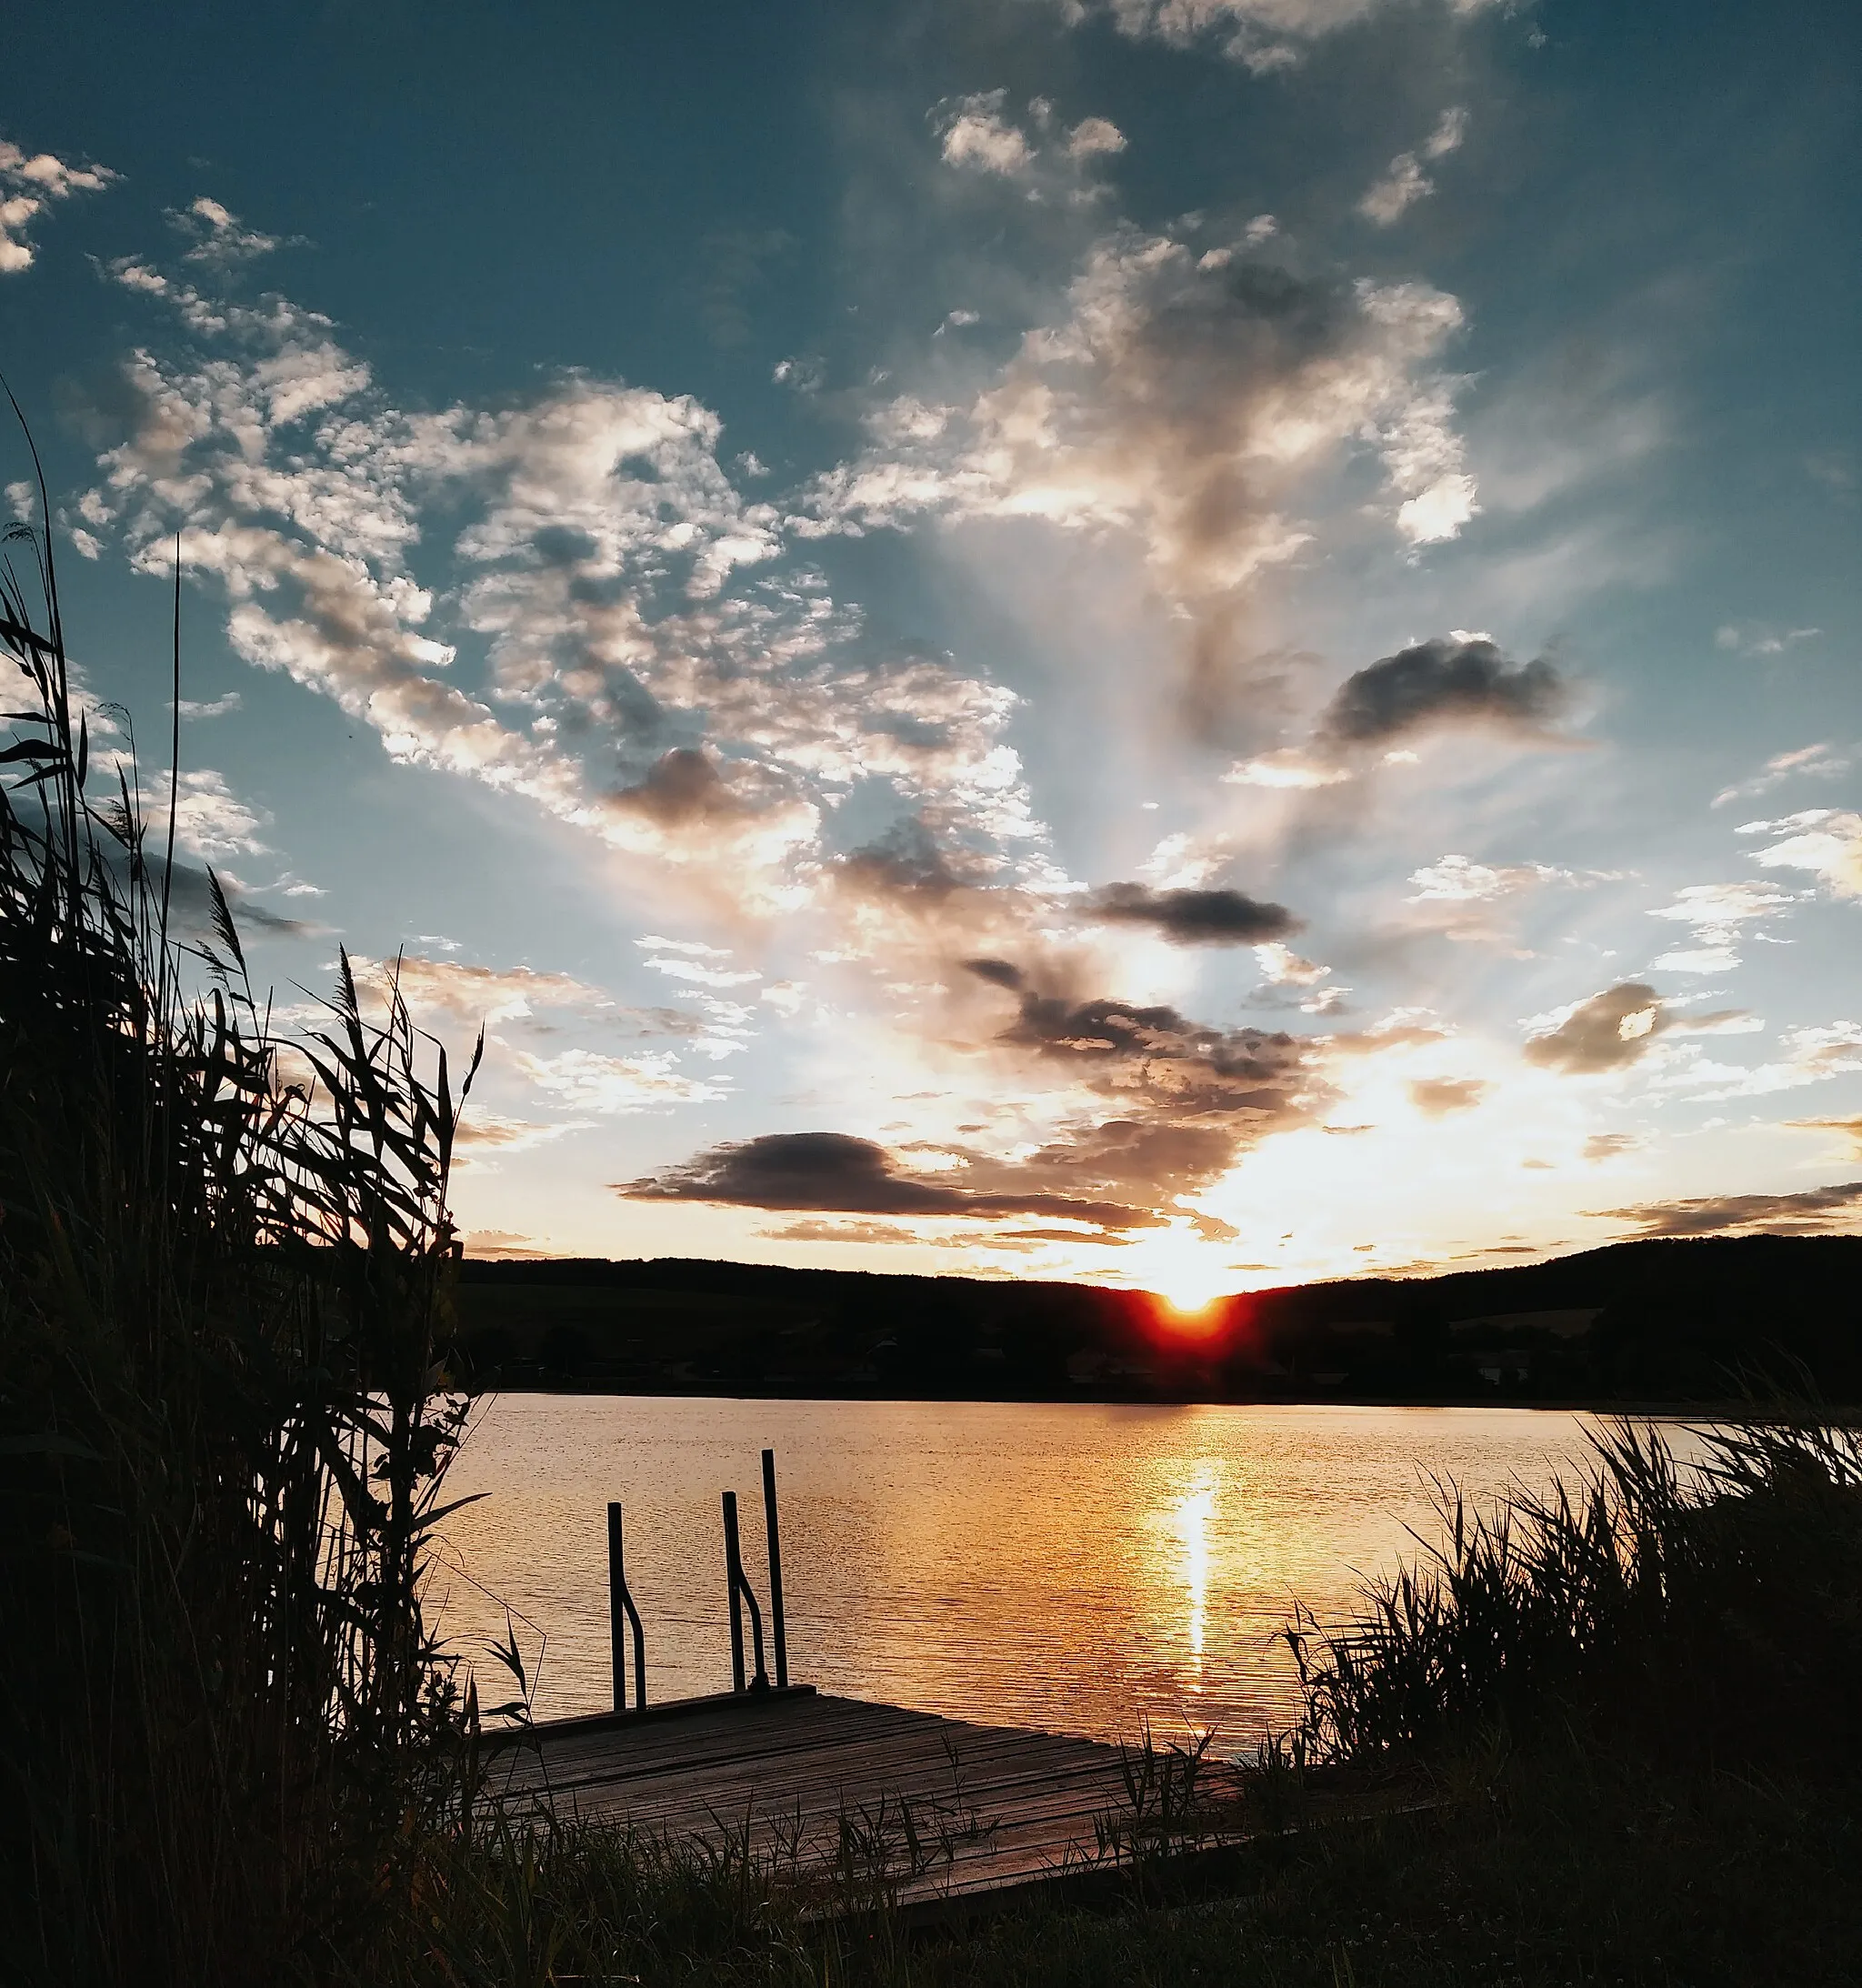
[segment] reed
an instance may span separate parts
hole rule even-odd
[[[1543,1497],[1517,1491],[1491,1512],[1473,1512],[1450,1487],[1437,1487],[1445,1537],[1392,1579],[1369,1586],[1362,1616],[1328,1634],[1303,1612],[1287,1633],[1306,1692],[1301,1735],[1311,1760],[1360,1762],[1399,1754],[1423,1758],[1467,1741],[1505,1744],[1553,1732],[1577,1733],[1647,1757],[1779,1762],[1847,1760],[1862,1731],[1854,1685],[1862,1665],[1862,1451],[1855,1431],[1810,1412],[1782,1411],[1703,1432],[1705,1461],[1683,1470],[1660,1431],[1620,1422],[1595,1437],[1588,1469]]]
[[[434,1767],[458,1753],[466,1712],[420,1613],[422,1568],[462,1410],[445,1386],[453,1240],[445,1205],[457,1101],[444,1050],[419,1036],[396,989],[382,1019],[365,1017],[346,958],[323,1028],[287,1042],[256,999],[225,894],[210,877],[213,932],[190,938],[175,930],[175,818],[148,820],[133,754],[100,756],[69,665],[50,536],[11,530],[0,582],[0,642],[13,668],[0,784],[0,1608],[10,1659],[0,1702],[0,1952],[28,1980],[274,1982],[302,1971],[384,1906],[403,1848],[457,1782]]]

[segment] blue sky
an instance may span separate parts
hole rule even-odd
[[[475,1247],[1101,1278],[1179,1292],[1575,1248],[1630,1234],[1849,1226],[1862,1202],[1862,918],[1857,28],[1850,9],[1465,5],[1448,0],[936,0],[915,6],[624,10],[332,4],[286,15],[106,6],[23,25],[0,126],[0,358],[45,452],[70,619],[90,692],[165,735],[165,577],[179,530],[187,584],[182,819],[190,858],[232,879],[260,974],[283,992],[326,984],[335,948],[389,961],[438,1032],[493,1039],[455,1200]]]

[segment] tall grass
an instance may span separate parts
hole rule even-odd
[[[1519,1491],[1485,1515],[1443,1494],[1444,1539],[1393,1579],[1369,1587],[1362,1617],[1331,1634],[1303,1615],[1288,1633],[1306,1692],[1302,1737],[1309,1758],[1354,1761],[1430,1753],[1471,1740],[1522,1742],[1557,1731],[1675,1760],[1853,1765],[1862,1725],[1862,1445],[1854,1431],[1812,1416],[1780,1415],[1703,1432],[1705,1459],[1684,1469],[1659,1431],[1622,1423],[1596,1437],[1590,1468],[1543,1497]]]
[[[417,1034],[396,990],[382,1020],[365,1019],[345,956],[324,1028],[287,1043],[256,1000],[225,894],[210,879],[212,933],[187,939],[173,929],[175,818],[147,818],[132,758],[102,766],[69,665],[49,534],[8,533],[0,600],[12,742],[0,750],[0,1609],[7,1654],[0,1703],[0,1948],[7,1972],[52,1982],[280,1980],[379,1907],[418,1802],[435,1798],[434,1748],[458,1734],[460,1708],[420,1611],[421,1569],[461,1411],[445,1387],[453,1240],[445,1203],[456,1102],[444,1051]]]

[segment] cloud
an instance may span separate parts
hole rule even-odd
[[[1862,1181],[1791,1193],[1732,1195],[1644,1203],[1618,1209],[1584,1211],[1593,1219],[1631,1222],[1639,1237],[1687,1237],[1741,1230],[1786,1234],[1814,1233],[1849,1229],[1862,1197]]]
[[[463,1237],[465,1255],[476,1259],[526,1259],[546,1257],[549,1251],[536,1245],[532,1238],[522,1233],[496,1229],[467,1230]]]
[[[1652,1045],[1655,1037],[1672,1025],[1658,996],[1646,983],[1622,983],[1564,1010],[1554,1025],[1530,1037],[1523,1052],[1529,1062],[1568,1074],[1593,1074],[1627,1067],[1640,1059]]]
[[[456,1021],[491,1026],[534,1016],[539,1009],[570,1009],[585,1014],[617,1012],[608,997],[567,975],[536,971],[526,967],[503,969],[405,953],[396,960],[376,960],[357,957],[351,961],[358,984],[384,994],[395,981],[410,1009],[423,1015],[441,1015]],[[699,1026],[670,1009],[658,1012],[687,1024],[685,1033]]]
[[[1767,919],[1796,901],[1796,894],[1751,881],[1686,887],[1677,893],[1674,903],[1649,910],[1650,916],[1694,926],[1700,946],[1693,950],[1667,952],[1651,963],[1653,969],[1701,973],[1721,973],[1740,964],[1736,944],[1741,924]]]
[[[1720,648],[1753,658],[1777,658],[1804,641],[1821,637],[1822,628],[1808,627],[1781,630],[1757,624],[1729,623],[1716,630],[1716,645]]]
[[[176,848],[216,865],[244,856],[270,853],[258,833],[271,818],[235,796],[223,774],[211,768],[182,770],[174,805]],[[153,833],[165,837],[171,784],[169,773],[165,770],[145,776],[145,818]]]
[[[1057,0],[1063,18],[1073,25],[1093,15],[1105,15],[1118,32],[1133,39],[1156,38],[1174,46],[1187,46],[1206,37],[1218,42],[1226,55],[1258,74],[1269,74],[1298,64],[1310,44],[1371,17],[1389,0]],[[1449,13],[1471,16],[1489,0],[1449,0]]]
[[[1813,1130],[1839,1133],[1850,1142],[1854,1157],[1862,1158],[1862,1116],[1845,1119],[1828,1119],[1795,1120],[1783,1121],[1788,1129]]]
[[[721,1205],[889,1216],[955,1217],[991,1220],[1032,1215],[1065,1218],[1097,1228],[1156,1227],[1161,1219],[1146,1209],[1045,1192],[1023,1193],[962,1188],[902,1172],[886,1149],[868,1140],[835,1132],[769,1134],[712,1149],[682,1167],[616,1187],[624,1198],[646,1200],[688,1200]]]
[[[802,1220],[780,1227],[759,1230],[757,1233],[766,1240],[814,1242],[870,1244],[886,1246],[907,1244],[923,1245],[927,1239],[916,1231],[896,1224],[873,1220]],[[1069,1240],[1082,1240],[1078,1234],[1067,1231]]]
[[[1587,1162],[1595,1164],[1623,1156],[1640,1148],[1644,1141],[1637,1135],[1618,1132],[1594,1134],[1586,1139],[1582,1150],[1582,1158]]]
[[[1822,742],[1777,754],[1767,759],[1758,774],[1719,791],[1710,804],[1717,808],[1741,798],[1755,797],[1788,779],[1797,778],[1836,778],[1853,766],[1852,758]]]
[[[167,219],[191,242],[184,258],[188,262],[222,269],[267,255],[280,246],[279,238],[247,227],[217,200],[200,196],[185,210],[168,210]]]
[[[1394,156],[1384,177],[1371,186],[1359,203],[1358,211],[1378,226],[1389,226],[1401,216],[1412,205],[1434,192],[1434,183],[1427,176],[1415,153],[1406,152]],[[1439,159],[1457,150],[1464,140],[1469,119],[1466,109],[1457,107],[1446,110],[1422,149],[1429,159]]]
[[[1524,664],[1513,664],[1492,641],[1482,638],[1436,637],[1404,648],[1356,672],[1341,685],[1319,718],[1319,738],[1342,749],[1378,747],[1438,726],[1476,723],[1537,740],[1547,738],[1547,727],[1570,705],[1570,688],[1553,664],[1542,658]]]
[[[1840,1019],[1827,1026],[1803,1028],[1785,1032],[1780,1040],[1786,1054],[1781,1060],[1743,1069],[1700,1059],[1684,1060],[1661,1079],[1666,1088],[1678,1089],[1709,1085],[1713,1088],[1696,1090],[1696,1102],[1710,1102],[1772,1094],[1862,1070],[1862,1025]],[[1698,1029],[1717,1018],[1704,1017],[1693,1026]]]
[[[873,411],[868,450],[816,480],[807,500],[824,532],[900,528],[916,518],[1036,520],[1061,532],[1126,537],[1141,550],[1154,582],[1188,623],[1192,689],[1206,701],[1231,668],[1239,611],[1263,577],[1296,557],[1312,536],[1299,511],[1312,478],[1364,452],[1381,464],[1386,516],[1409,547],[1454,537],[1474,510],[1474,488],[1453,424],[1456,383],[1437,364],[1463,324],[1457,299],[1421,283],[1379,285],[1293,270],[1277,260],[1272,238],[1242,237],[1206,247],[1195,230],[1159,235],[1121,225],[1088,250],[1056,321],[1029,329],[1014,356],[980,389],[936,400],[906,394]]]
[[[179,527],[186,574],[224,592],[231,644],[251,663],[286,673],[377,729],[390,756],[508,789],[615,848],[681,868],[733,908],[792,911],[812,893],[822,821],[856,783],[885,783],[902,809],[936,809],[1012,863],[1034,834],[1019,759],[1003,738],[1014,697],[926,655],[875,658],[858,622],[789,547],[785,514],[740,494],[719,462],[720,421],[695,400],[570,375],[520,404],[411,414],[388,406],[325,318],[274,295],[255,306],[217,297],[140,263],[111,268],[124,288],[175,312],[198,348],[172,358],[139,351],[125,369],[120,407],[98,412],[125,430],[78,509],[87,533],[118,532],[142,570],[167,571]],[[457,587],[436,597],[410,566],[430,507],[445,512]],[[482,687],[463,668],[459,637],[485,644]]]
[[[1419,1079],[1408,1084],[1409,1095],[1417,1109],[1427,1116],[1436,1118],[1472,1109],[1478,1105],[1490,1087],[1485,1082],[1475,1079]]]
[[[101,190],[119,178],[117,174],[102,166],[72,166],[47,152],[30,156],[15,144],[0,137],[0,275],[22,273],[32,265],[35,251],[25,230],[54,202],[61,201],[78,192]]]
[[[512,1055],[514,1068],[538,1089],[571,1109],[619,1116],[667,1109],[676,1105],[722,1100],[730,1094],[726,1086],[683,1074],[671,1053],[650,1053],[626,1059],[576,1048],[546,1059],[521,1049]]]
[[[1036,151],[1024,133],[1002,115],[1006,92],[999,89],[946,101],[931,113],[934,128],[940,133],[942,155],[946,164],[1007,176],[1025,171],[1033,162]]]
[[[1086,900],[1086,916],[1096,920],[1148,925],[1178,943],[1196,945],[1253,945],[1279,939],[1301,929],[1302,922],[1281,905],[1254,899],[1230,889],[1186,889],[1155,890],[1133,882],[1109,885]]]
[[[928,114],[945,163],[955,169],[1016,182],[1030,198],[1085,203],[1104,191],[1086,176],[1094,162],[1124,152],[1127,140],[1116,125],[1103,116],[1089,116],[1069,129],[1058,121],[1052,102],[1037,96],[1029,103],[1026,127],[1006,116],[1006,91],[996,90],[944,99]]]
[[[178,709],[180,717],[186,721],[206,720],[237,712],[243,706],[243,697],[235,689],[211,700],[180,699]]]
[[[1742,835],[1773,835],[1786,838],[1756,853],[1756,860],[1764,867],[1797,868],[1815,873],[1838,896],[1862,899],[1862,813],[1813,808],[1776,820],[1746,822],[1736,831]]]
[[[1434,183],[1426,176],[1414,154],[1405,153],[1393,157],[1386,176],[1372,185],[1358,204],[1358,211],[1378,226],[1388,226],[1399,218],[1412,205],[1434,193]]]
[[[476,1163],[478,1153],[518,1153],[546,1144],[569,1132],[586,1129],[586,1121],[562,1121],[542,1122],[516,1120],[475,1107],[460,1117],[457,1126],[455,1143],[469,1163]]]

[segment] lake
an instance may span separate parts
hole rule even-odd
[[[543,1718],[604,1709],[610,1701],[606,1562],[606,1501],[625,1502],[629,1581],[645,1622],[650,1702],[729,1689],[730,1665],[719,1491],[738,1492],[746,1566],[766,1607],[759,1451],[776,1451],[791,1679],[832,1691],[961,1717],[1109,1739],[1132,1738],[1146,1719],[1161,1738],[1211,1725],[1233,1746],[1294,1716],[1298,1694],[1281,1631],[1296,1599],[1335,1622],[1352,1611],[1360,1574],[1388,1571],[1415,1547],[1407,1528],[1437,1537],[1430,1474],[1483,1502],[1516,1482],[1537,1488],[1585,1459],[1587,1416],[1527,1410],[752,1401],[509,1394],[485,1403],[449,1481],[448,1495],[489,1494],[448,1520],[433,1594],[442,1629],[477,1666],[486,1703],[510,1694],[482,1652],[512,1611]]]

